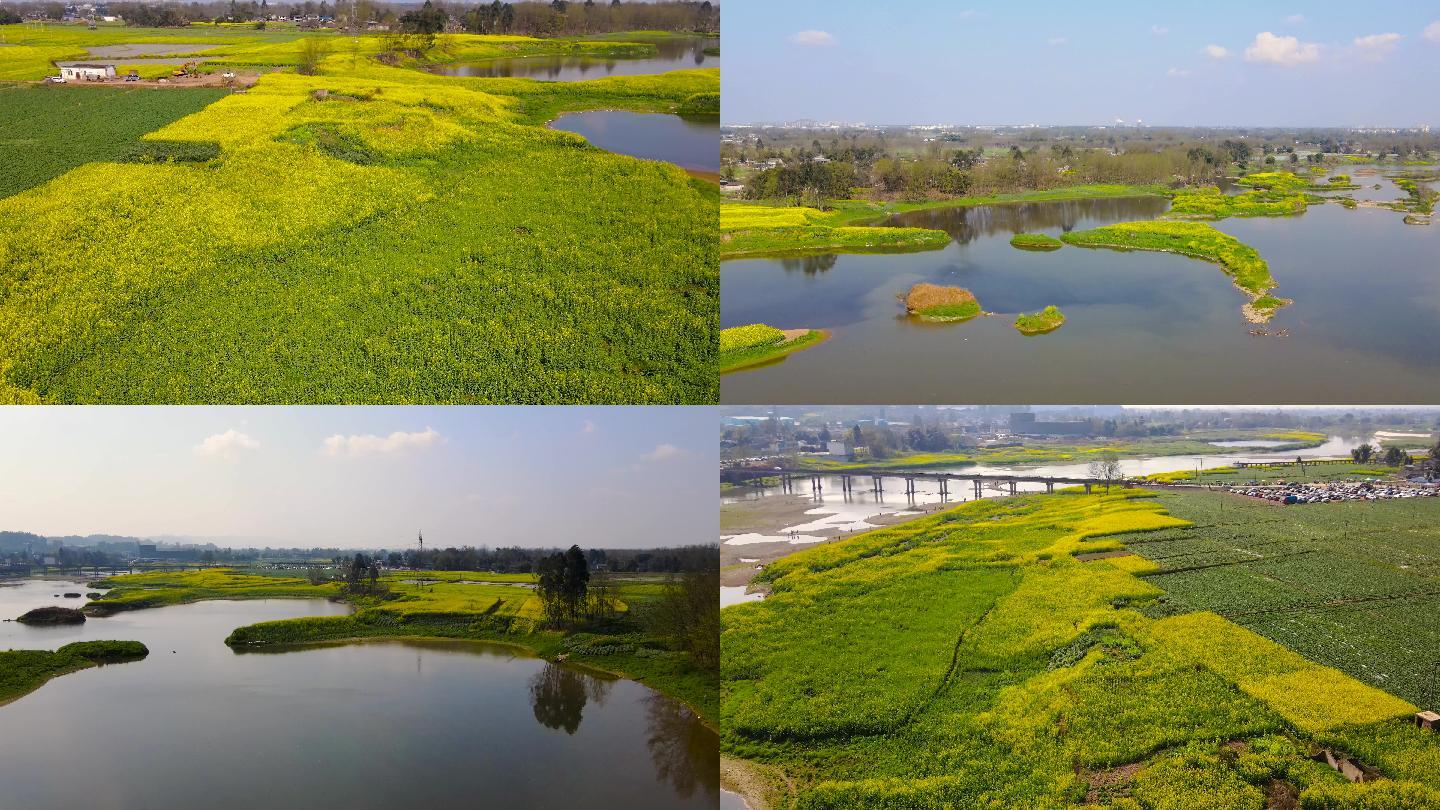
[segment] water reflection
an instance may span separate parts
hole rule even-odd
[[[799,257],[788,257],[780,260],[782,266],[787,273],[799,271],[807,275],[814,275],[826,272],[834,267],[839,257],[834,254],[825,254]]]
[[[648,736],[647,741],[657,776],[672,786],[677,796],[685,800],[698,794],[713,795],[719,790],[720,774],[719,760],[716,750],[716,735],[702,723],[688,707],[653,693],[646,701]]]
[[[547,662],[530,680],[529,686],[534,716],[541,725],[573,735],[580,726],[587,702],[593,700],[597,706],[603,706],[614,682]]]
[[[1162,197],[1137,197],[1094,200],[1081,200],[931,209],[892,215],[883,224],[895,227],[917,227],[947,231],[956,243],[967,244],[981,237],[1045,231],[1069,232],[1078,228],[1089,228],[1094,221],[1112,222],[1136,219],[1152,219],[1167,211],[1169,201]]]

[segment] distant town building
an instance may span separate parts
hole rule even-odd
[[[1052,435],[1075,436],[1087,435],[1091,430],[1089,421],[1038,421],[1035,414],[1030,412],[1018,412],[1010,414],[1010,429],[1012,433],[1024,435]]]
[[[832,457],[845,458],[849,457],[849,449],[844,441],[831,441],[827,443],[827,454]]]

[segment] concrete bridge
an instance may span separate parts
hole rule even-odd
[[[765,478],[778,478],[783,492],[794,493],[808,478],[812,494],[817,496],[823,493],[823,479],[828,477],[841,479],[841,491],[847,495],[855,491],[856,479],[862,482],[868,478],[870,491],[878,495],[883,493],[886,479],[903,481],[905,494],[912,497],[917,491],[917,483],[924,481],[938,482],[942,499],[949,496],[951,482],[972,482],[974,499],[981,499],[987,484],[993,484],[1010,495],[1019,494],[1019,484],[1044,484],[1046,493],[1053,493],[1056,487],[1083,486],[1086,493],[1092,492],[1094,486],[1114,485],[1129,489],[1136,484],[1127,479],[1074,478],[1037,475],[951,472],[933,472],[876,468],[851,468],[831,471],[784,467],[766,468],[746,468],[732,467],[721,469],[721,480],[733,484],[741,484]]]

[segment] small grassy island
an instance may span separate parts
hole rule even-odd
[[[944,231],[919,228],[870,227],[848,225],[854,216],[854,211],[824,211],[808,207],[726,203],[720,206],[721,259],[751,256],[772,256],[824,252],[844,252],[849,253],[923,251],[944,248],[950,241],[950,236]]]
[[[1065,317],[1057,306],[1051,305],[1034,314],[1022,313],[1016,318],[1015,327],[1020,333],[1028,336],[1044,334],[1057,330],[1065,323]]]
[[[55,606],[46,606],[30,610],[16,619],[17,622],[34,625],[50,625],[83,624],[86,620],[85,614],[82,610]]]
[[[1139,221],[1112,225],[1085,231],[1077,231],[1064,234],[1062,240],[1070,244],[1084,247],[1171,252],[1219,264],[1238,288],[1251,296],[1251,300],[1244,308],[1245,317],[1252,322],[1262,323],[1270,319],[1277,310],[1291,301],[1266,294],[1277,285],[1266,263],[1253,248],[1205,223],[1192,222]]]
[[[1022,233],[1016,235],[1010,240],[1010,244],[1018,249],[1040,251],[1051,251],[1060,249],[1064,244],[1059,239],[1045,234],[1038,234]]]
[[[925,321],[934,322],[964,322],[982,314],[982,310],[975,296],[969,290],[956,286],[945,286],[926,283],[920,283],[913,286],[904,298],[906,309],[909,314]]]
[[[817,345],[829,336],[825,330],[802,329],[782,330],[763,323],[723,329],[720,336],[719,371],[725,373],[753,367],[777,360],[797,351]]]
[[[44,650],[18,650],[0,651],[0,706],[11,702],[38,688],[52,678],[98,665],[136,660],[146,657],[149,651],[141,642],[112,640],[77,642],[65,645],[54,651]]]

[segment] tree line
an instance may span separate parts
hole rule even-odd
[[[555,0],[540,2],[426,4],[418,11],[367,0],[352,2],[288,2],[214,0],[184,3],[126,2],[108,4],[109,12],[122,18],[127,25],[146,27],[182,27],[194,22],[263,22],[271,18],[299,17],[332,20],[340,27],[353,27],[375,22],[414,33],[438,33],[463,30],[474,33],[543,36],[571,36],[641,30],[719,33],[719,7],[710,0],[666,0],[652,3],[635,0]],[[18,23],[25,19],[64,19],[67,4],[53,0],[8,4],[0,10],[0,22]]]

